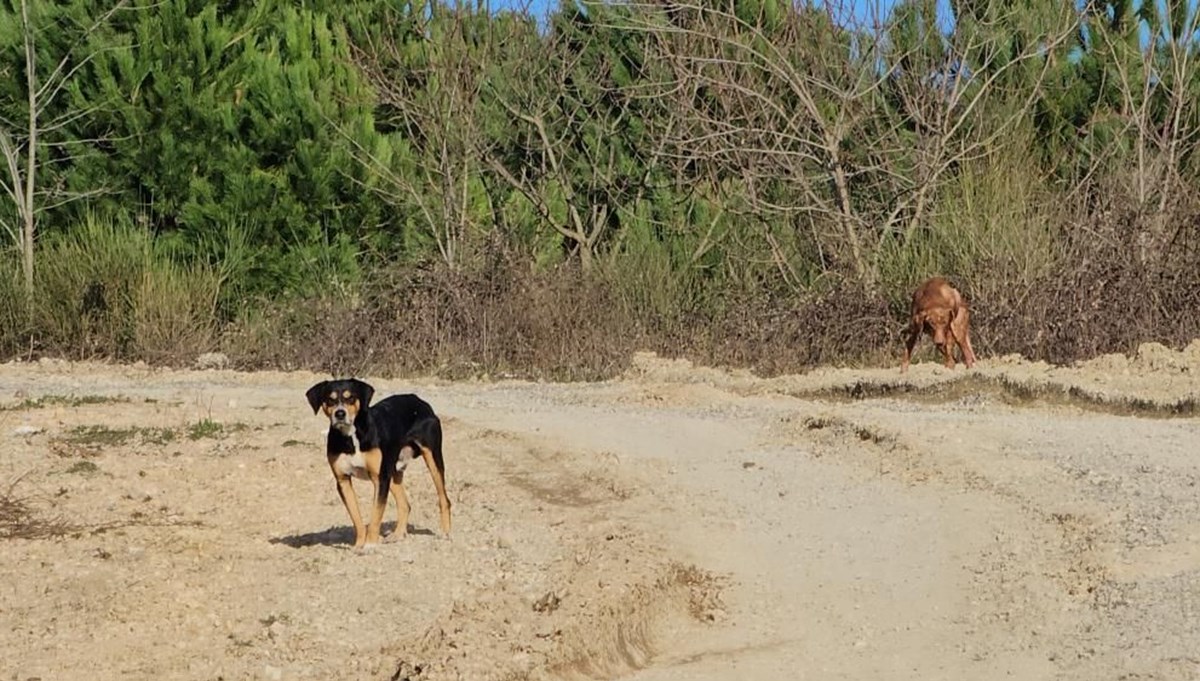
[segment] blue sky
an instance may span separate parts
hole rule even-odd
[[[848,8],[857,24],[870,24],[876,19],[883,21],[891,10],[900,0],[812,0],[819,6],[827,3],[831,6]],[[528,7],[535,15],[544,16],[548,9],[557,6],[559,0],[487,0],[493,8],[499,9],[510,7],[517,8]],[[944,26],[948,29],[952,22],[949,0],[937,0],[938,12]],[[1199,0],[1186,0],[1192,12],[1198,11]],[[1162,12],[1166,10],[1166,0],[1156,0]],[[1149,39],[1149,30],[1143,26],[1143,42]],[[1140,5],[1143,0],[1134,0],[1135,7]],[[1200,40],[1200,34],[1195,37]]]
[[[892,8],[899,0],[834,0],[834,4],[840,5],[848,3],[857,21],[871,22],[874,17],[885,18]],[[533,13],[540,16],[545,14],[548,9],[557,6],[558,0],[490,0],[491,6],[496,8],[517,7],[525,7],[527,4]],[[939,11],[949,15],[949,0],[938,0]],[[821,0],[817,0],[817,4],[823,4]]]
[[[853,13],[855,23],[860,24],[864,23],[869,24],[875,21],[882,22],[886,20],[892,8],[897,4],[898,0],[830,0],[828,4],[842,11],[849,11]],[[949,0],[938,0],[938,9],[940,16],[950,16]],[[827,4],[820,0],[816,1],[818,6]]]

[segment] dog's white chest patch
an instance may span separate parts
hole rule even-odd
[[[340,454],[334,463],[335,470],[344,475],[361,479],[369,479],[369,475],[366,468],[366,462],[361,452],[355,452],[352,454]]]

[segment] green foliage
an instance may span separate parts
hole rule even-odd
[[[103,186],[109,190],[95,208],[105,214],[132,213],[179,254],[197,262],[223,263],[244,295],[313,291],[355,274],[355,246],[366,228],[383,220],[379,204],[362,200],[360,186],[366,176],[350,155],[351,144],[373,144],[371,95],[362,78],[350,65],[346,31],[325,13],[280,2],[264,2],[240,8],[183,0],[140,4],[89,65],[73,92],[75,105],[104,104],[89,120],[86,135],[105,151],[104,162],[75,167],[66,182],[78,187]]]
[[[1043,209],[1045,197],[1036,177],[1022,171],[1016,158],[1006,157],[989,164],[972,164],[945,186],[938,201],[939,209],[923,228],[912,232],[902,239],[889,240],[881,251],[879,267],[885,290],[892,292],[893,302],[900,307],[907,305],[909,292],[931,273],[952,273],[976,292],[992,286],[1014,287],[1047,275],[1061,256],[1056,243],[1059,237]]]
[[[1103,224],[1116,244],[1136,244],[1144,266],[1188,259],[1200,190],[1200,76],[1196,10],[1187,3],[952,0],[952,31],[933,0],[899,1],[882,27],[848,25],[823,5],[762,0],[678,6],[564,1],[542,21],[523,13],[458,3],[132,0],[115,13],[116,0],[30,3],[37,76],[55,83],[40,115],[38,298],[31,317],[20,301],[16,253],[0,249],[0,347],[6,355],[52,347],[67,354],[177,360],[235,337],[239,326],[269,321],[272,336],[300,327],[266,303],[302,314],[312,301],[323,314],[372,315],[366,272],[410,275],[413,292],[438,288],[426,276],[473,282],[482,301],[504,298],[487,277],[505,267],[535,277],[579,269],[579,287],[607,281],[606,298],[629,317],[679,327],[737,311],[738,304],[861,289],[900,306],[909,286],[930,273],[954,274],[976,291],[1005,293],[1065,265],[1087,225]],[[20,151],[29,114],[20,0],[0,0],[0,132]],[[0,196],[0,221],[11,230],[16,214],[8,195]]]

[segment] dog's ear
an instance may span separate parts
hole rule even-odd
[[[362,407],[360,408],[365,409],[370,403],[375,391],[373,387],[365,382],[357,379],[352,379],[351,382],[356,392]]]
[[[312,407],[315,415],[317,413],[324,399],[329,381],[323,381],[311,387],[306,393],[306,398]]]

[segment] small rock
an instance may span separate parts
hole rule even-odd
[[[29,436],[40,433],[44,430],[41,426],[27,425],[19,426],[13,430],[13,436]]]
[[[285,624],[281,621],[275,621],[269,625],[268,629],[269,635],[272,639],[278,639],[282,637],[285,631]]]

